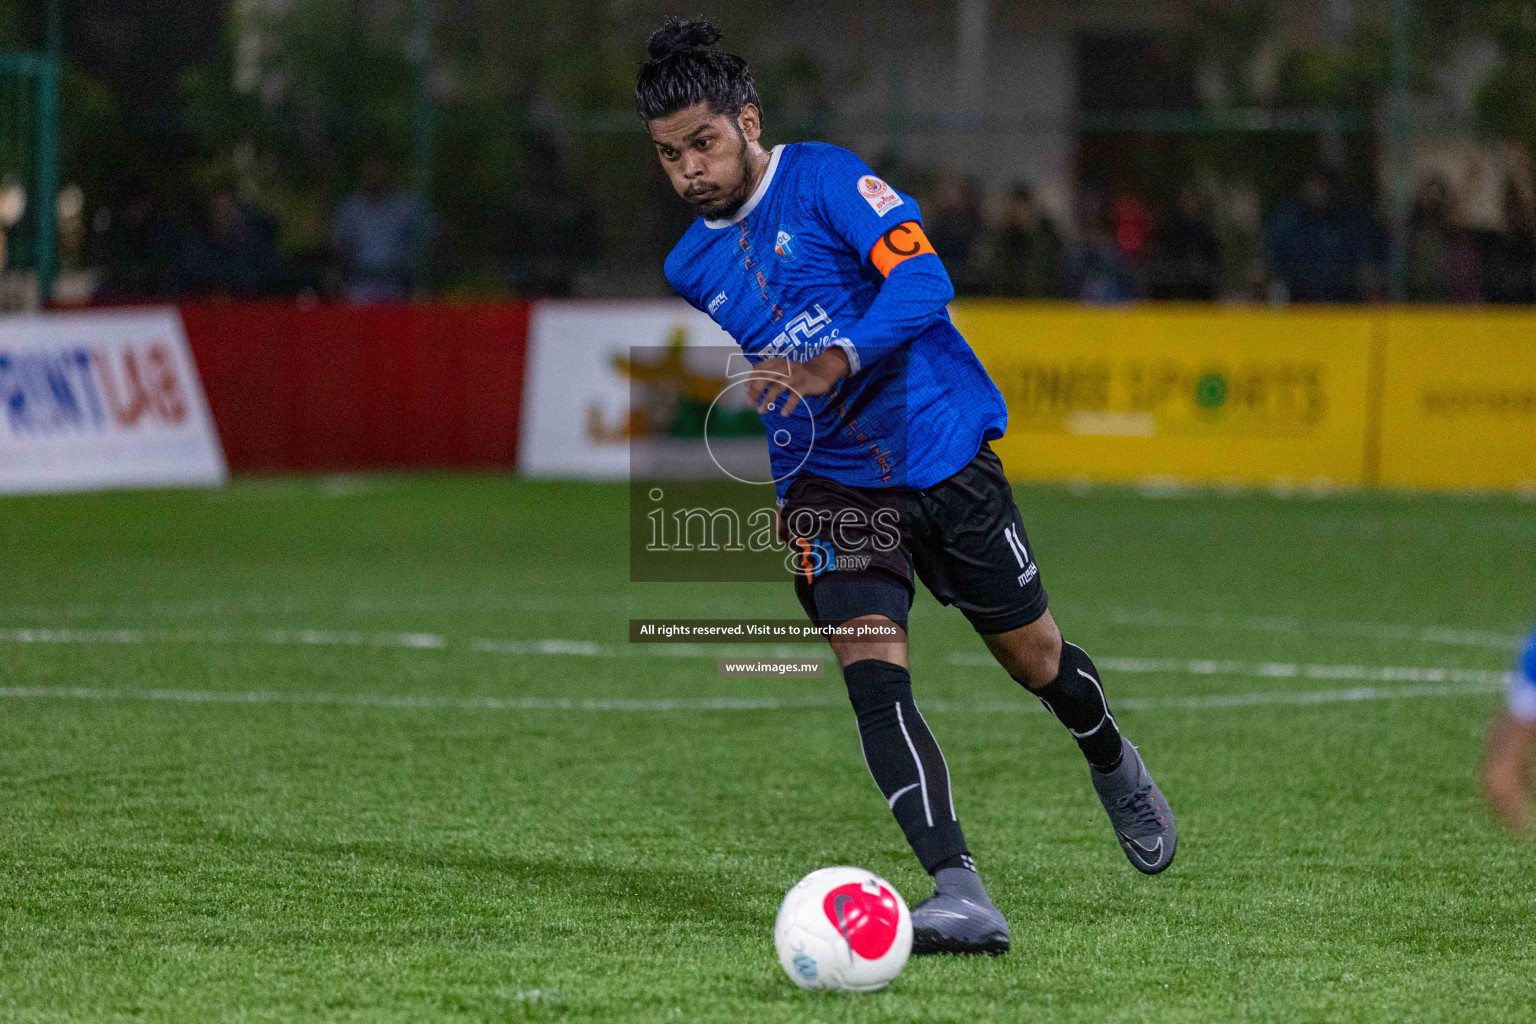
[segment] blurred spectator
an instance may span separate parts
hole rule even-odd
[[[1526,182],[1512,182],[1505,194],[1505,230],[1483,238],[1483,293],[1488,301],[1496,303],[1536,303],[1536,197],[1532,196]]]
[[[1035,203],[1030,189],[1021,183],[1009,189],[995,225],[981,243],[980,264],[984,278],[984,290],[989,294],[1002,297],[1031,298],[1053,297],[1058,294],[1062,252],[1062,244],[1056,228]]]
[[[1181,191],[1169,219],[1151,236],[1146,269],[1148,298],[1172,300],[1211,300],[1216,298],[1221,272],[1219,239],[1209,222],[1205,200],[1200,190],[1195,185],[1186,185]]]
[[[100,243],[102,275],[94,300],[104,303],[134,302],[178,297],[181,292],[178,232],[148,182],[134,174],[125,178],[118,202],[108,215]]]
[[[1415,201],[1410,220],[1410,236],[1408,298],[1422,302],[1476,302],[1481,299],[1482,263],[1478,248],[1465,224],[1445,178],[1437,174],[1423,184]]]
[[[1137,295],[1137,281],[1134,268],[1114,239],[1109,224],[1101,217],[1086,219],[1082,238],[1073,259],[1069,275],[1070,297],[1092,303],[1105,304],[1129,301]]]
[[[975,294],[982,289],[979,246],[983,230],[979,197],[975,185],[958,170],[946,168],[940,171],[931,198],[922,205],[925,232],[951,278],[957,294]]]
[[[1376,227],[1366,212],[1343,199],[1332,175],[1320,170],[1309,174],[1299,195],[1274,212],[1266,229],[1265,248],[1271,274],[1285,289],[1290,302],[1349,302],[1381,297],[1380,244]]]
[[[1218,201],[1215,222],[1220,248],[1221,281],[1220,294],[1225,299],[1257,302],[1266,300],[1268,292],[1262,245],[1263,220],[1258,192],[1251,181],[1241,178],[1227,182],[1217,190]]]
[[[426,244],[427,220],[424,204],[414,192],[395,186],[391,162],[380,156],[372,156],[362,166],[360,190],[343,200],[336,213],[331,242],[341,265],[346,301],[357,303],[403,302],[420,286],[420,268]]]
[[[493,233],[496,239],[497,255],[505,267],[512,291],[525,296],[564,297],[583,291],[585,273],[602,254],[602,205],[585,199],[573,189],[564,151],[553,139],[541,135],[532,140],[533,163],[521,176],[512,202],[493,215]]]
[[[190,294],[201,296],[254,297],[272,294],[281,286],[283,270],[277,247],[275,223],[269,217],[239,199],[231,182],[220,182],[212,191],[200,223],[184,236],[180,254],[181,278]]]
[[[1110,208],[1110,220],[1115,244],[1129,260],[1136,261],[1143,257],[1151,228],[1152,214],[1140,197],[1130,192],[1121,192],[1112,202]]]

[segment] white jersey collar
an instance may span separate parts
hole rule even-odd
[[[785,145],[781,144],[772,148],[770,162],[762,180],[749,198],[731,218],[722,220],[703,219],[706,227],[717,230],[738,223],[752,213],[765,195],[773,179]]]

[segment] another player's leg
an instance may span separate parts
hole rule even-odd
[[[1531,774],[1532,755],[1536,748],[1536,721],[1523,721],[1504,711],[1490,727],[1485,746],[1482,765],[1482,783],[1490,805],[1502,823],[1515,835],[1529,835],[1533,827],[1531,804],[1532,783]]]
[[[1033,622],[1001,634],[982,635],[991,653],[1012,677],[1036,696],[1069,731],[1089,763],[1092,782],[1114,828],[1123,851],[1133,866],[1145,874],[1157,874],[1173,863],[1177,837],[1176,822],[1166,799],[1148,772],[1136,748],[1121,733],[1109,708],[1097,668],[1084,650],[1064,640],[1049,611]]]
[[[1005,953],[1010,946],[1007,922],[991,901],[976,870],[955,812],[946,760],[912,696],[905,628],[912,594],[905,583],[878,572],[833,573],[809,583],[796,582],[802,603],[816,621],[856,628],[861,625],[895,627],[898,640],[831,639],[855,711],[866,765],[921,864],[935,879],[935,894],[913,909],[914,953]]]
[[[1534,828],[1531,807],[1532,787],[1532,757],[1536,750],[1536,636],[1533,636],[1511,682],[1506,708],[1491,726],[1485,745],[1482,767],[1483,787],[1492,808],[1506,827],[1516,834],[1528,834]]]

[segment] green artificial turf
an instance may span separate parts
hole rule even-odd
[[[986,658],[962,617],[922,596],[913,617],[915,687],[946,753],[969,843],[1013,931],[1013,952],[997,960],[916,959],[886,992],[855,996],[797,991],[775,962],[770,931],[781,894],[814,867],[851,862],[882,873],[914,904],[928,886],[867,774],[839,679],[716,679],[714,656],[625,643],[631,616],[799,616],[789,585],[629,585],[622,487],[447,477],[243,481],[220,491],[0,499],[0,1016],[0,1020],[287,1021],[719,1020],[724,1021],[1516,1021],[1536,1018],[1536,846],[1507,841],[1482,811],[1473,772],[1496,684],[1334,678],[1310,666],[1505,671],[1536,607],[1536,505],[1509,497],[1301,496],[1020,487],[1018,496],[1063,632],[1101,659],[1169,659],[1158,671],[1104,671],[1111,698],[1181,818],[1179,861],[1160,878],[1136,875],[1117,848],[1071,739]],[[778,707],[708,709],[646,701],[771,697]],[[1371,700],[1281,701],[1360,687]],[[1179,667],[1192,660],[1242,662],[1214,673]],[[519,642],[588,641],[539,654]]]

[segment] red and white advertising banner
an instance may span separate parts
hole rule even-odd
[[[224,458],[179,316],[173,308],[140,310],[0,317],[0,493],[37,493],[137,487],[211,486],[223,483],[227,475]]]

